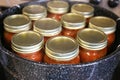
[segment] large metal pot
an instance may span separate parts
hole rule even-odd
[[[118,46],[120,43],[120,23],[118,16],[117,16],[113,13],[103,8],[96,6],[92,5],[95,9],[95,13],[94,11],[95,16],[100,15],[109,17],[117,21],[117,28],[115,34],[116,34],[116,38],[114,43],[111,48],[110,52],[108,52],[108,55],[101,59],[93,62],[83,64],[71,65],[50,65],[42,63],[38,63],[23,59],[8,50],[3,46],[3,42],[4,42],[2,38],[3,28],[3,20],[6,16],[18,13],[21,13],[22,8],[27,5],[30,4],[41,4],[45,6],[46,6],[46,4],[47,0],[39,0],[41,1],[34,2],[30,2],[18,5],[10,8],[5,11],[4,11],[2,15],[0,15],[0,36],[0,61],[5,71],[6,77],[9,80],[111,80],[112,78],[112,76],[119,62],[120,58],[120,46]],[[68,1],[70,4],[71,5],[75,3],[79,3],[81,2],[73,1]]]

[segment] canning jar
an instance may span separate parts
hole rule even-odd
[[[74,39],[70,37],[62,36],[58,36],[56,37],[50,38],[46,43],[45,47],[45,51],[44,62],[50,64],[79,64],[80,62],[79,51],[79,47],[75,39]]]
[[[69,8],[69,6],[68,2],[64,1],[56,0],[52,0],[54,1],[49,1],[47,4],[48,13],[48,17],[53,18],[59,21],[60,20],[62,15],[68,12]]]
[[[12,49],[16,54],[25,59],[38,62],[42,62],[43,57],[43,53],[42,48],[44,43],[44,39],[43,36],[36,32],[32,31],[23,31],[25,32],[21,32],[17,34],[16,34],[12,37],[11,44]]]
[[[86,20],[86,26],[89,22],[89,19],[94,16],[94,9],[91,5],[87,4],[80,3],[76,4],[73,4],[71,8],[71,11],[72,13],[83,14]]]
[[[22,13],[30,18],[34,24],[34,20],[35,21],[39,19],[44,18],[47,16],[47,10],[43,5],[33,4],[32,5],[28,5],[26,6],[22,9]]]
[[[77,31],[82,29],[85,28],[85,19],[83,15],[72,13],[66,13],[68,14],[64,14],[61,18],[61,21],[63,25],[62,35],[66,36],[70,36],[74,38],[76,37]]]
[[[102,16],[97,16],[90,19],[89,27],[92,28],[96,29],[101,30],[107,35],[108,44],[108,48],[112,45],[115,39],[116,23],[113,19],[112,19],[108,17]]]
[[[16,14],[8,16],[4,19],[4,40],[6,45],[5,46],[9,48],[10,48],[11,40],[12,36],[17,33],[24,31],[30,30],[31,28],[31,23],[30,19],[26,16],[21,14]]]
[[[76,39],[80,47],[80,55],[79,53],[81,61],[81,62],[86,63],[87,62],[91,62],[99,59],[104,57],[105,56],[107,52],[107,47],[106,49],[107,43],[107,37],[105,33],[96,29],[93,29],[88,28],[84,29],[80,31],[78,31]]]
[[[43,35],[44,37],[44,42],[45,42],[51,37],[52,37],[56,36],[61,35],[62,27],[61,23],[58,21],[54,19],[50,18],[44,18],[40,19],[36,21],[35,22],[34,27],[33,25],[33,30]]]

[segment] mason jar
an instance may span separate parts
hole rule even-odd
[[[91,18],[89,23],[89,27],[92,28],[100,30],[104,32],[107,36],[108,44],[108,48],[112,45],[115,39],[116,23],[113,19],[112,19],[108,17],[102,16],[97,16],[92,18]]]
[[[62,15],[68,12],[69,8],[69,6],[68,2],[60,0],[51,0],[53,1],[49,1],[47,4],[48,16],[48,17],[53,18],[59,21],[60,21]]]
[[[83,14],[86,20],[86,25],[88,25],[89,21],[90,18],[94,16],[94,7],[90,6],[92,5],[81,3],[76,3],[78,4],[73,4],[71,8],[71,11],[72,13]]]
[[[90,62],[103,58],[107,53],[107,37],[105,33],[96,29],[87,28],[80,31],[78,31],[77,35],[76,40],[78,43],[80,47],[80,55],[79,53],[81,60],[81,62],[84,63]]]
[[[12,36],[17,33],[24,31],[27,31],[31,29],[31,23],[30,19],[26,16],[21,14],[16,14],[8,16],[4,19],[3,23],[4,25],[4,41],[6,45],[5,46],[9,48],[10,48],[11,40]]]
[[[44,18],[37,20],[34,25],[33,28],[33,30],[43,35],[44,37],[44,42],[45,42],[51,37],[52,37],[56,36],[61,35],[62,27],[61,23],[58,21],[54,19],[50,18]]]
[[[85,19],[83,15],[79,15],[74,13],[66,13],[68,14],[64,14],[61,18],[61,21],[63,25],[62,35],[67,36],[69,36],[75,38],[78,31],[79,30],[83,30],[81,29],[85,28]]]
[[[16,54],[22,58],[33,61],[38,62],[42,62],[43,56],[43,52],[42,48],[44,43],[44,39],[43,36],[36,32],[32,31],[23,31],[25,32],[21,32],[17,34],[16,34],[12,37],[11,44],[12,49]]]
[[[56,37],[50,38],[46,43],[45,47],[45,51],[44,62],[50,64],[79,64],[80,62],[79,51],[79,47],[75,39],[71,38],[72,37],[62,36],[58,36]]]
[[[45,18],[47,15],[47,11],[46,7],[42,6],[44,5],[35,4],[31,4],[33,5],[28,5],[23,8],[22,10],[22,14],[23,14],[29,17],[33,23],[34,25],[34,21],[39,20],[37,19]]]

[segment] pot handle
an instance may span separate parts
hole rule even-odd
[[[10,7],[0,6],[0,16],[3,12],[4,11]]]

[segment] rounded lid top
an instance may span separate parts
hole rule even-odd
[[[47,15],[47,10],[44,6],[36,4],[32,4],[34,5],[29,5],[24,7],[22,11],[24,15],[26,15],[32,20],[36,20],[40,18],[45,18]]]
[[[80,3],[82,4],[78,3],[80,4],[73,4],[71,8],[71,12],[79,14],[83,14],[85,17],[86,18],[90,17],[94,15],[94,9],[91,5]]]
[[[62,14],[68,12],[69,6],[68,2],[64,1],[56,0],[52,0],[54,1],[50,1],[47,3],[48,11],[54,13],[58,14]]]
[[[66,13],[68,14],[64,14],[61,18],[62,24],[63,22],[63,27],[70,29],[80,29],[84,27],[85,27],[85,19],[83,15],[81,14],[82,15],[78,14],[72,13]]]
[[[43,35],[44,36],[53,36],[59,34],[62,30],[62,26],[60,22],[54,19],[50,18],[44,18],[40,19],[36,21],[35,22],[34,27],[34,31],[36,31]]]
[[[105,48],[107,45],[107,37],[105,33],[96,29],[95,29],[88,28],[84,29],[80,31],[78,31],[77,36],[77,38],[76,38],[80,46],[86,49],[95,50],[99,50]]]
[[[92,28],[98,29],[101,30],[107,34],[114,32],[116,29],[116,22],[112,19],[108,17],[102,16],[97,16],[90,19],[89,27]]]
[[[46,50],[45,51],[47,56],[53,59],[61,61],[70,60],[74,58],[78,55],[79,51],[79,48],[77,43],[73,38],[64,36],[59,36],[51,38],[46,42],[46,47],[45,48]]]
[[[12,43],[12,49],[17,52],[20,53],[21,53],[25,54],[34,52],[38,51],[42,48],[43,44],[43,36],[36,32],[32,31],[23,31],[25,32],[21,32],[17,34],[16,34],[13,36],[11,41]]]
[[[23,31],[29,30],[31,27],[31,23],[30,19],[26,16],[21,14],[15,14],[13,15],[7,16],[4,20],[4,29],[9,32],[17,33]]]

